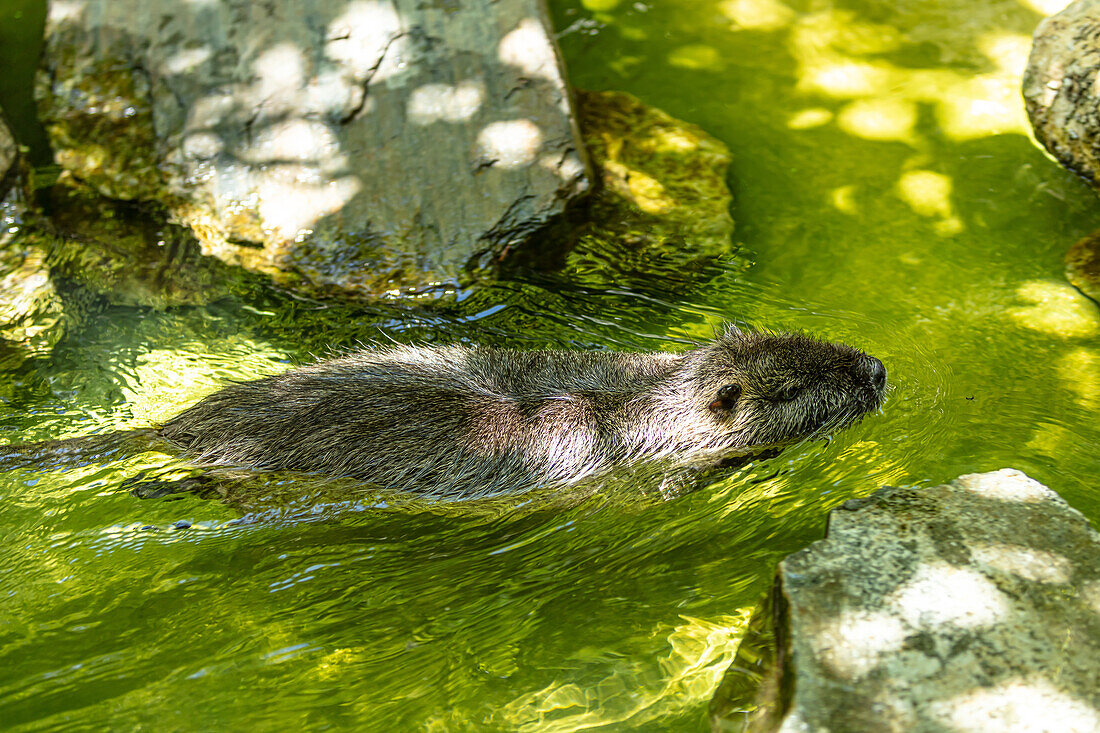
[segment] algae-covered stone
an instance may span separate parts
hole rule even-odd
[[[1023,92],[1029,117],[1037,139],[1062,165],[1086,179],[1095,187],[1100,183],[1100,93],[1095,81],[1100,70],[1100,0],[1077,0],[1057,14],[1042,21],[1034,32],[1032,49],[1023,79]]]
[[[563,224],[538,237],[554,245],[567,244],[565,257],[559,247],[531,247],[510,261],[529,270],[559,270],[567,275],[570,288],[579,285],[602,288],[611,286],[641,293],[656,286],[663,297],[676,293],[688,298],[688,292],[719,272],[730,272],[736,250],[732,241],[734,224],[729,210],[732,198],[725,179],[730,156],[724,144],[692,124],[674,118],[624,92],[576,92],[579,123],[599,185],[585,206],[574,209]],[[739,266],[746,267],[751,263],[742,258]]]
[[[1094,232],[1080,240],[1071,247],[1066,256],[1066,278],[1083,293],[1096,301],[1100,301],[1100,232]]]
[[[146,306],[162,309],[170,306],[206,304],[243,289],[248,278],[247,272],[201,254],[198,243],[187,228],[167,222],[163,210],[154,205],[106,199],[65,176],[43,194],[51,214],[47,226],[53,235],[49,237],[50,263],[54,273],[116,304]]]
[[[26,214],[26,170],[14,138],[0,114],[0,364],[9,366],[35,354],[47,351],[63,336],[62,303],[52,283],[44,249],[21,236]]]
[[[528,235],[552,219],[587,188],[586,170],[557,53],[539,0],[477,0],[465,3],[423,3],[412,0],[323,0],[309,3],[181,2],[174,0],[70,0],[50,3],[43,64],[36,94],[59,164],[106,197],[157,204],[194,232],[205,254],[269,275],[281,284],[314,293],[372,295],[464,280],[468,271],[508,249],[522,248]]]
[[[1100,731],[1100,535],[1054,492],[1015,470],[964,476],[950,484],[929,489],[885,488],[865,500],[856,500],[831,513],[827,538],[782,561],[773,594],[778,662],[762,689],[773,696],[758,701],[765,709],[717,700],[712,705],[714,730],[849,731]],[[719,690],[736,693],[749,653],[733,664]]]
[[[593,223],[613,235],[643,246],[664,246],[680,248],[693,255],[718,255],[730,252],[733,223],[729,210],[732,198],[725,179],[731,155],[725,145],[695,125],[677,119],[622,92],[577,92],[577,103],[582,135],[603,189],[593,205]]]

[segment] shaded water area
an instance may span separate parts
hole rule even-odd
[[[705,730],[705,705],[780,557],[821,537],[829,508],[884,484],[932,485],[965,473],[1015,466],[1051,487],[1097,524],[1100,502],[1095,486],[1100,440],[1100,314],[1061,278],[1064,250],[1100,222],[1097,197],[1029,142],[1017,87],[1032,30],[1047,8],[1006,0],[983,3],[711,1],[658,4],[591,0],[552,7],[571,80],[581,88],[625,90],[720,137],[731,148],[736,244],[726,258],[691,272],[657,255],[622,260],[614,247],[594,242],[560,274],[521,273],[440,309],[333,306],[258,292],[251,300],[160,312],[120,308],[96,310],[48,357],[8,370],[0,381],[0,436],[15,441],[134,427],[166,417],[228,380],[250,379],[360,342],[479,343],[520,347],[679,349],[728,320],[759,327],[803,330],[864,348],[886,363],[894,387],[883,410],[827,443],[800,446],[695,493],[667,502],[632,486],[581,498],[533,496],[515,500],[432,505],[340,490],[297,476],[266,477],[264,503],[243,509],[198,497],[139,501],[121,485],[142,471],[184,470],[157,454],[60,473],[13,473],[0,480],[0,727],[16,730],[158,727],[166,730],[330,728],[365,730]]]

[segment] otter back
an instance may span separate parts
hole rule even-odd
[[[671,472],[710,467],[736,457],[826,434],[848,425],[881,404],[887,383],[882,363],[850,347],[822,342],[802,335],[746,333],[731,329],[714,341],[682,354],[511,350],[461,347],[402,347],[366,350],[256,381],[232,385],[208,397],[153,430],[138,432],[144,441],[158,438],[197,464],[302,471],[353,477],[379,486],[443,498],[480,497],[544,486],[568,486],[609,472],[628,462],[661,461]]]

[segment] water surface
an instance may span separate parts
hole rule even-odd
[[[359,342],[482,343],[523,347],[677,349],[728,321],[777,329],[799,329],[864,348],[885,362],[894,386],[884,410],[826,444],[805,445],[674,502],[624,490],[574,501],[524,500],[470,506],[399,504],[364,495],[336,501],[299,477],[271,477],[269,510],[247,514],[215,500],[136,500],[121,485],[142,471],[175,470],[170,460],[153,455],[56,474],[16,472],[0,479],[0,720],[6,729],[314,730],[705,730],[705,706],[778,559],[821,536],[828,508],[885,484],[932,485],[965,473],[1014,466],[1052,487],[1097,524],[1100,504],[1094,485],[1100,441],[1100,315],[1061,278],[1063,252],[1100,219],[1096,196],[1032,145],[1016,89],[1030,34],[1043,9],[1016,2],[780,2],[773,0],[640,3],[593,0],[553,4],[570,76],[582,88],[624,90],[710,131],[731,147],[737,233],[729,256],[694,273],[672,272],[655,256],[623,272],[598,252],[555,275],[524,273],[432,313],[394,306],[338,308],[262,294],[252,301],[166,312],[113,308],[94,313],[54,354],[7,372],[0,383],[0,435],[14,441],[143,425],[176,411],[227,380],[254,378]]]

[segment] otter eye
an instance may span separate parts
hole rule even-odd
[[[773,398],[779,401],[787,402],[796,398],[801,391],[800,386],[788,384],[776,390]]]
[[[722,387],[718,390],[716,399],[711,402],[708,407],[712,412],[726,411],[731,410],[735,405],[742,392],[741,386],[736,384],[730,384]]]

